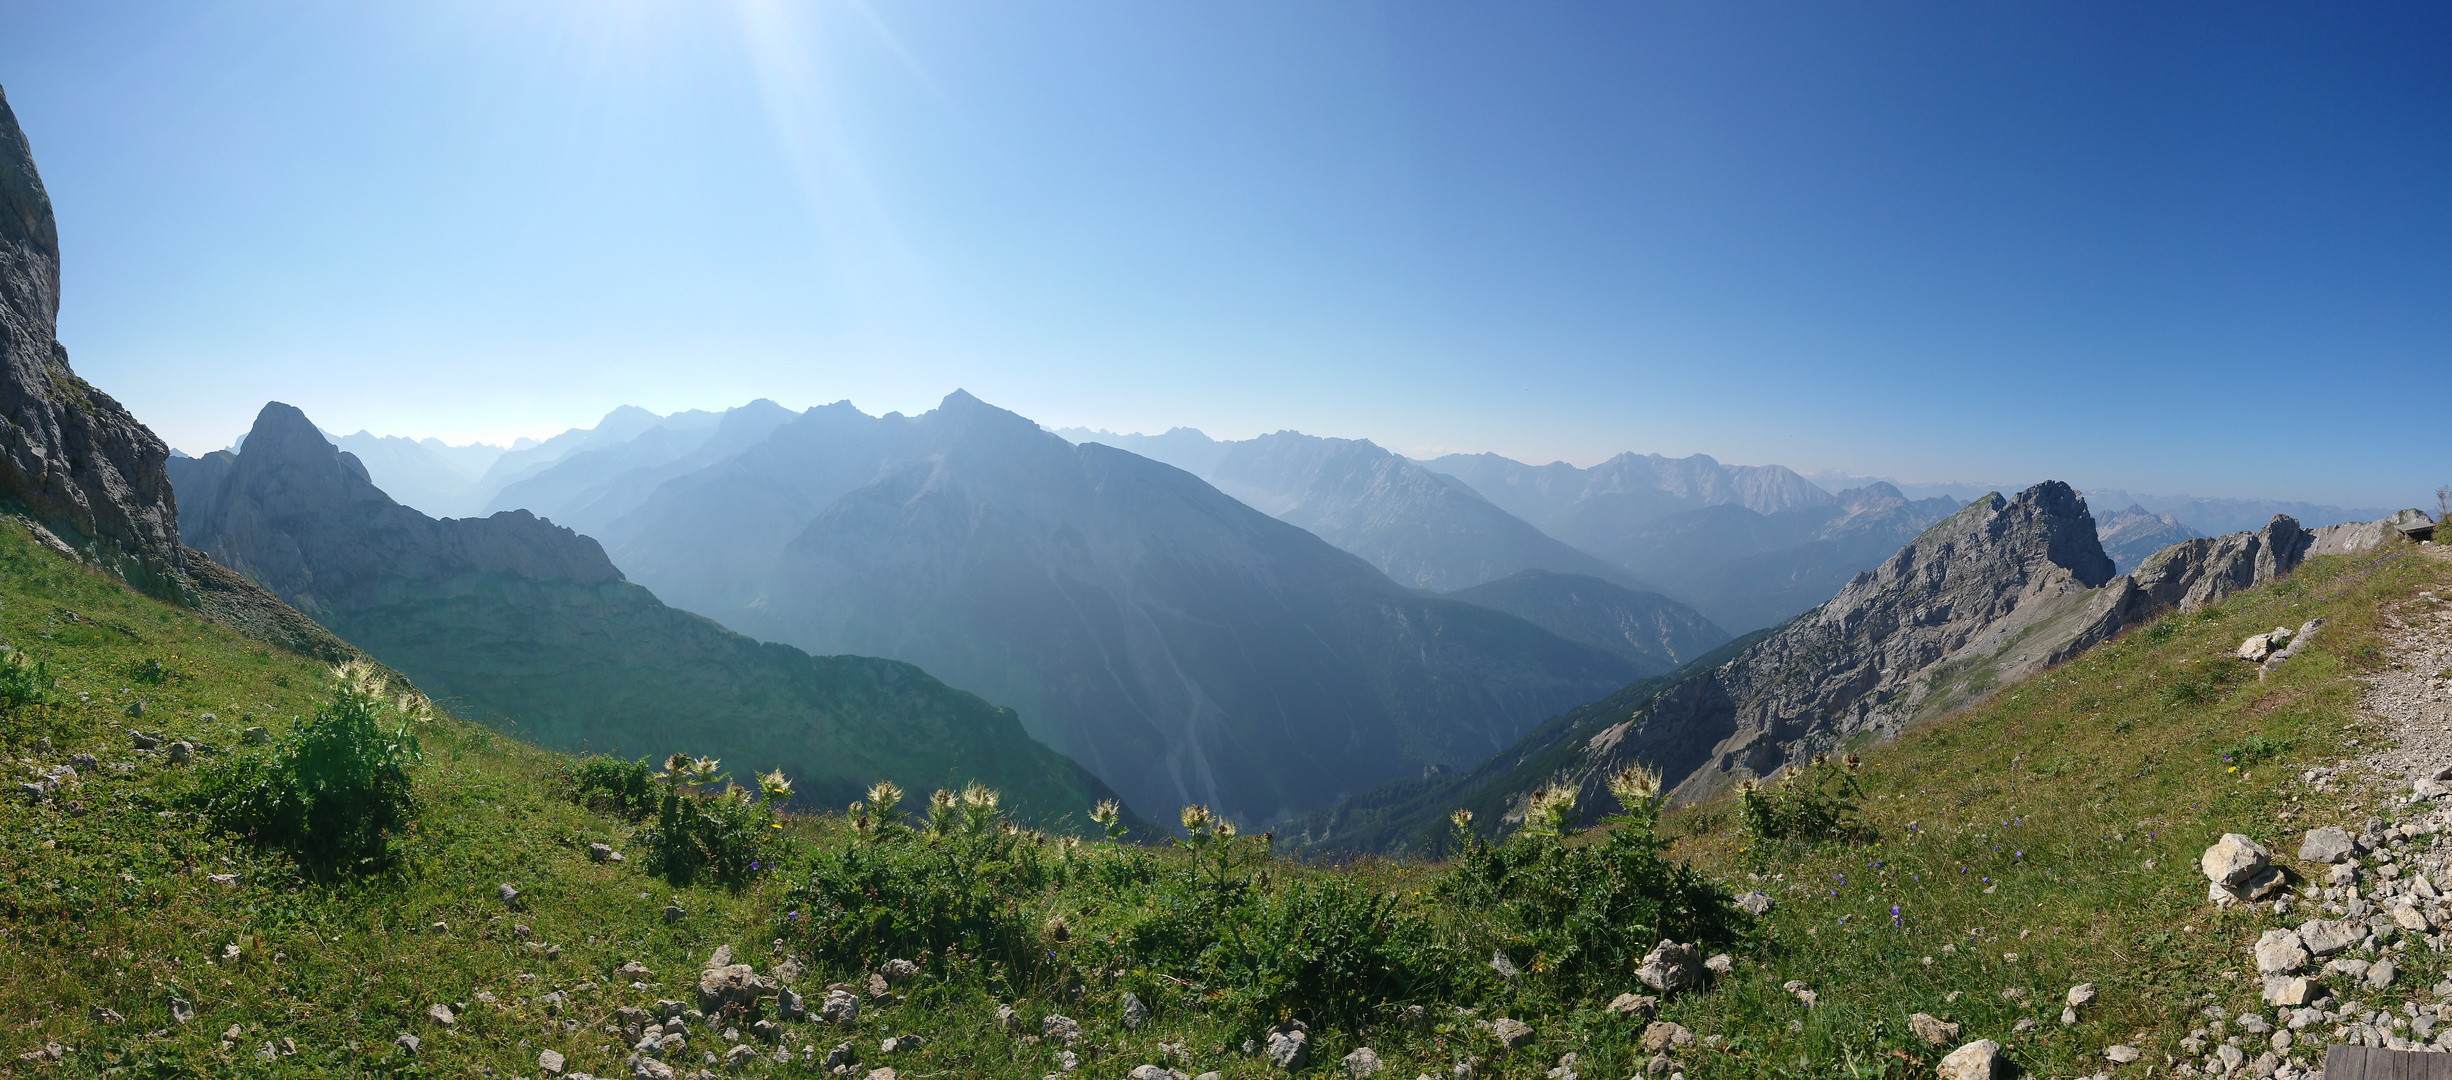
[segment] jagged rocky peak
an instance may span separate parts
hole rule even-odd
[[[2134,574],[2115,577],[2084,499],[2063,483],[2047,481],[2010,498],[1989,494],[1931,528],[1874,570],[1860,574],[1834,598],[1721,666],[1671,687],[1646,708],[1591,738],[1581,759],[1555,779],[1587,787],[1587,806],[1607,805],[1599,780],[1622,765],[1639,762],[1661,768],[1679,800],[1701,799],[1746,776],[1765,777],[1865,734],[1886,737],[1911,723],[1980,701],[1994,689],[2059,662],[2164,609],[2190,610],[2286,575],[2311,556],[2360,552],[2393,540],[2408,512],[2382,521],[2309,530],[2278,514],[2262,530],[2182,541],[2148,558]]]
[[[621,576],[595,541],[522,511],[504,511],[487,518],[434,520],[391,499],[375,486],[358,458],[333,446],[301,410],[275,401],[264,406],[237,456],[225,451],[173,463],[185,509],[181,523],[191,544],[271,587],[283,600],[308,612],[363,603],[387,581],[410,573],[439,578],[471,573],[590,584],[616,580]],[[254,542],[265,535],[289,538],[279,545]]]
[[[1943,612],[1941,625],[1963,625],[2002,617],[2028,598],[2096,588],[2114,577],[2113,563],[2102,551],[2086,501],[2065,483],[2047,480],[2009,499],[1992,492],[1927,530],[1876,569],[1859,574],[1810,621],[1851,626],[1876,605]]]
[[[55,335],[60,295],[60,248],[51,205],[32,157],[28,139],[0,91],[0,422],[0,501],[27,515],[59,540],[158,595],[177,595],[181,565],[174,503],[165,467],[170,449],[117,402],[76,375]]]

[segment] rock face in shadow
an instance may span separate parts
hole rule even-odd
[[[261,589],[180,544],[176,503],[167,470],[169,447],[117,402],[75,374],[55,333],[60,295],[60,250],[51,205],[33,161],[28,139],[0,91],[0,508],[19,514],[43,543],[74,559],[102,567],[151,595],[195,608],[256,638],[308,655],[337,660],[356,652]]]
[[[366,652],[406,674],[437,700],[550,747],[660,758],[676,750],[723,758],[736,773],[781,766],[810,804],[839,807],[882,778],[919,792],[975,779],[999,789],[1026,820],[1081,825],[1090,806],[1113,793],[1077,765],[1028,737],[1014,713],[945,685],[911,664],[860,656],[819,656],[752,639],[662,603],[621,576],[595,541],[520,510],[480,519],[434,519],[388,499],[353,456],[337,450],[295,407],[266,405],[238,456],[225,452],[173,462],[187,535],[216,558],[256,578]]]
[[[1666,673],[1731,640],[1726,632],[1694,610],[1658,594],[1632,590],[1598,578],[1535,569],[1446,595],[1451,598],[1512,614],[1567,639],[1609,651],[1628,659],[1649,675]]]

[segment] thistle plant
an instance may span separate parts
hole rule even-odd
[[[1634,824],[1649,829],[1657,825],[1663,778],[1658,771],[1634,764],[1607,777],[1607,788],[1620,804],[1621,812],[1609,820],[1622,824]]]
[[[1121,808],[1118,801],[1110,799],[1102,801],[1094,807],[1090,813],[1091,821],[1101,826],[1110,842],[1121,841],[1126,830],[1121,818]]]
[[[1561,838],[1572,835],[1578,800],[1578,790],[1570,784],[1536,789],[1526,801],[1524,834],[1537,837]]]

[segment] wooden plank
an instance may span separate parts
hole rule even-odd
[[[2452,1053],[2435,1053],[2400,1051],[2359,1046],[2336,1045],[2327,1048],[2323,1064],[2324,1080],[2452,1080]]]

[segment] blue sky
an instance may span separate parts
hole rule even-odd
[[[1233,438],[1289,426],[1422,454],[1464,449],[1587,463],[1625,449],[1932,479],[2068,479],[2081,485],[2407,506],[2452,477],[2442,412],[2452,385],[2452,15],[2445,5],[1490,3],[811,3],[630,0],[387,3],[0,3],[0,75],[56,201],[67,258],[62,336],[79,368],[185,450],[224,446],[269,398],[297,403],[331,430],[496,439],[587,423],[616,404],[714,408],[756,398],[920,411],[957,386],[1049,424],[1157,431],[1181,423]]]

